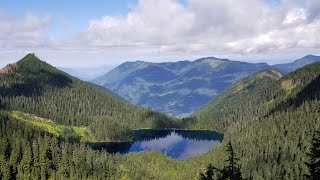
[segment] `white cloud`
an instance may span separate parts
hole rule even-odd
[[[137,142],[140,143],[140,148],[143,150],[148,150],[164,152],[169,152],[173,150],[177,145],[183,141],[184,141],[184,138],[183,138],[177,134],[172,132],[171,134],[163,138],[154,139],[149,141]]]
[[[140,0],[137,6],[125,16],[106,16],[89,22],[89,27],[81,36],[85,37],[86,42],[92,46],[132,46],[139,48],[158,47],[159,52],[164,53],[169,51],[196,52],[204,52],[247,53],[256,53],[269,52],[275,49],[319,47],[319,35],[313,33],[320,29],[318,15],[319,5],[318,0],[311,0],[304,6],[296,1],[282,0],[278,6],[272,6],[264,1],[260,0],[227,0],[223,1],[217,0],[190,0],[184,5],[177,0]]]
[[[42,17],[38,17],[31,13],[26,14],[26,16],[22,18],[16,18],[9,15],[3,12],[0,12],[0,43],[1,51],[11,51],[9,50],[15,51],[21,49],[25,50],[29,48],[35,48],[43,46],[48,46],[49,42],[48,43],[49,39],[45,29],[51,21],[51,17],[47,15]]]
[[[154,45],[159,46],[170,43],[177,43],[178,39],[182,35],[192,26],[193,16],[180,4],[171,0],[141,0],[136,8],[131,12],[125,16],[120,16],[116,17],[106,16],[98,20],[90,20],[88,29],[84,34],[90,44],[98,46],[137,46]]]
[[[198,155],[203,154],[209,151],[215,144],[219,144],[220,143],[219,141],[209,140],[200,140],[202,141],[196,140],[187,140],[186,148],[185,146],[183,153],[182,151],[178,158],[179,159],[186,159],[190,157],[194,157]]]

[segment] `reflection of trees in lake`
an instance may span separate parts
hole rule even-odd
[[[176,133],[184,138],[192,140],[215,140],[222,141],[223,137],[223,134],[217,132],[206,130],[175,130],[175,134]]]
[[[110,153],[114,153],[112,154],[119,153],[127,153],[132,145],[134,143],[132,142],[98,142],[94,143],[85,143],[93,149],[96,150],[104,150]]]
[[[162,138],[164,138],[171,134],[172,130],[138,130],[134,131],[134,141],[146,141]]]
[[[206,130],[138,130],[134,131],[134,140],[137,141],[145,141],[157,139],[162,138],[164,138],[171,134],[173,132],[184,138],[191,140],[215,140],[222,141],[223,137],[223,134],[217,132]]]

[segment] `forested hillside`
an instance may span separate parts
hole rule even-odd
[[[198,111],[194,114],[197,116],[198,123],[197,121],[196,123],[199,128],[212,128],[217,130],[223,132],[235,121],[238,121],[237,117],[241,116],[245,117],[248,111],[243,111],[242,107],[248,108],[252,108],[249,112],[255,111],[256,106],[255,105],[260,103],[260,101],[263,101],[263,96],[261,97],[259,93],[266,90],[271,84],[275,82],[282,77],[281,73],[275,70],[264,70],[237,82],[221,94],[214,99],[210,101]],[[266,106],[271,103],[271,101],[264,104]],[[256,113],[259,114],[258,110]],[[250,101],[246,100],[250,99]]]
[[[264,78],[245,86],[244,92],[237,92],[239,87],[257,76],[255,75],[236,84],[220,96],[201,109],[193,118],[187,119],[201,127],[217,129],[225,133],[225,141],[231,140],[241,160],[241,165],[246,176],[253,175],[254,179],[303,179],[307,169],[305,162],[308,162],[307,154],[314,131],[320,127],[320,115],[319,111],[320,107],[320,80],[320,63],[315,63],[304,67],[281,78],[280,74],[274,72],[272,78]],[[207,123],[209,126],[202,126]],[[215,123],[211,124],[212,119]],[[250,91],[251,87],[254,91]]]
[[[50,134],[25,123],[19,121],[12,118],[7,113],[0,111],[0,118],[0,179],[6,180],[13,179],[86,179],[105,179],[108,177],[120,178],[121,174],[117,173],[118,164],[121,162],[119,156],[115,156],[91,150],[83,145],[67,143]]]
[[[38,59],[34,54],[29,54],[16,63],[7,66],[0,72],[0,99],[1,105],[4,109],[9,110],[21,111],[25,113],[30,113],[45,118],[49,119],[58,124],[74,126],[85,126],[94,134],[95,138],[100,141],[115,140],[117,141],[130,139],[130,129],[139,128],[152,128],[175,127],[174,121],[165,115],[143,108],[138,108],[102,87],[79,80]]]

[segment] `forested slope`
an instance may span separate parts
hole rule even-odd
[[[6,180],[13,179],[106,179],[109,177],[119,178],[122,176],[117,171],[120,162],[120,156],[110,155],[102,152],[98,152],[79,144],[73,144],[65,142],[51,134],[43,131],[32,126],[17,120],[11,117],[5,112],[0,111],[0,179]]]
[[[275,70],[265,70],[257,73],[237,82],[221,94],[209,102],[195,113],[196,118],[194,118],[198,121],[192,124],[197,124],[201,128],[208,128],[208,125],[211,129],[215,129],[221,132],[225,132],[228,127],[235,121],[238,121],[237,117],[241,118],[246,116],[246,113],[253,113],[257,110],[255,105],[262,103],[264,97],[260,95],[261,92],[266,91],[268,87],[282,77],[281,73]],[[265,103],[267,104],[262,104],[267,106],[270,102]],[[258,115],[261,112],[256,112]],[[246,100],[250,99],[250,101]]]
[[[207,122],[207,119],[213,120],[219,125],[211,124],[206,128],[218,129],[226,133],[224,141],[231,140],[241,160],[241,165],[246,176],[253,175],[254,179],[303,179],[307,169],[305,162],[307,162],[307,154],[314,131],[320,127],[320,115],[319,111],[320,107],[320,80],[320,63],[315,63],[299,69],[281,78],[280,74],[274,80],[266,82],[265,86],[262,80],[254,82],[251,85],[255,91],[248,93],[239,93],[234,97],[231,95],[234,91],[237,84],[228,90],[218,98],[209,103],[206,107],[202,108],[190,121],[195,121],[199,123]],[[221,103],[219,102],[226,102],[226,104]],[[249,77],[248,80],[253,77]]]
[[[110,140],[128,140],[130,129],[139,128],[151,128],[176,127],[175,123],[165,115],[143,108],[139,108],[122,99],[105,88],[88,83],[75,78],[40,60],[33,54],[29,54],[16,63],[9,65],[2,70],[0,74],[0,99],[1,105],[4,109],[20,111],[27,113],[35,114],[40,117],[46,118],[51,120],[58,124],[76,126],[84,126],[89,128],[97,140],[103,141]]]

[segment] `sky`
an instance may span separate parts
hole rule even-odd
[[[41,59],[59,67],[95,67],[103,65],[117,65],[127,61],[143,60],[153,62],[188,60],[211,56],[251,62],[265,62],[272,64],[288,62],[309,54],[320,55],[320,0],[186,0],[94,0],[86,1],[70,0],[66,1],[58,0],[30,0],[26,1],[16,0],[2,0],[0,6],[0,67],[18,60],[28,53],[33,52]]]

